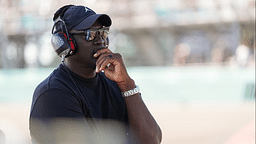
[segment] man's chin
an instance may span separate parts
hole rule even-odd
[[[90,69],[96,70],[96,62],[90,62],[89,63],[85,63],[84,62],[83,67]]]

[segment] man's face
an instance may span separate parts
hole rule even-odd
[[[94,40],[90,41],[86,41],[85,35],[73,35],[73,37],[75,40],[77,47],[76,46],[77,50],[76,52],[73,56],[69,57],[73,59],[82,66],[86,68],[95,68],[96,66],[96,64],[97,58],[93,57],[94,54],[99,50],[105,48],[105,46],[106,42],[104,41],[103,40],[100,35],[97,35]],[[98,29],[102,28],[102,25],[97,22],[96,22],[89,28],[92,29]]]

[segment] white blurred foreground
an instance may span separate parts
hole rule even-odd
[[[254,117],[255,111],[255,107],[254,102],[236,103],[212,103],[208,102],[202,103],[167,103],[148,103],[147,105],[161,128],[163,133],[163,139],[162,144],[168,144],[172,143],[177,144],[187,144],[185,143],[193,144],[233,144],[234,138],[238,144],[240,142],[244,144],[254,144],[255,138],[255,121]],[[6,144],[30,144],[31,142],[28,127],[28,121],[30,105],[26,104],[21,105],[15,104],[5,104],[0,106],[0,128],[4,133],[6,140]],[[105,133],[111,140],[115,139],[115,142],[122,140],[122,136],[115,135],[123,130],[116,127],[110,128],[109,125],[99,125],[107,127],[100,127],[110,133]],[[98,138],[95,137],[99,144],[108,142],[109,139],[105,139],[103,131],[98,132]],[[66,140],[71,140],[71,138],[75,138],[80,135],[72,135],[72,133],[66,137]],[[66,129],[60,132],[72,132],[72,129]],[[3,142],[3,137],[1,137],[0,142]],[[103,137],[105,141],[101,141]],[[85,138],[90,136],[88,134]]]

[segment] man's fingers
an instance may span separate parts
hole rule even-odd
[[[111,53],[104,53],[106,54],[101,54],[96,63],[96,72],[98,72],[105,69],[106,67],[107,69],[109,65],[110,67],[110,65],[114,60],[113,54]]]
[[[109,67],[111,64],[109,60],[105,60],[107,61],[103,61],[103,63],[101,65],[100,70],[103,70],[109,68]]]
[[[112,66],[116,67],[115,66],[120,64],[121,60],[122,62],[121,55],[118,53],[104,53],[103,55],[102,53],[96,62],[96,72],[99,72],[107,68],[105,67],[107,66]]]
[[[105,49],[101,49],[96,52],[93,56],[95,57],[99,57],[101,54],[108,53],[113,53],[107,48],[103,48]]]

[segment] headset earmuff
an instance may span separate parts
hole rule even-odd
[[[67,5],[60,8],[60,9],[56,11],[53,18],[54,24],[52,30],[52,37],[51,42],[54,49],[57,54],[62,58],[62,62],[64,62],[65,57],[67,57],[74,54],[76,49],[76,45],[74,39],[68,34],[68,30],[64,20],[61,18],[69,7],[73,6],[75,5]],[[58,28],[56,31],[56,26],[58,23]]]
[[[75,41],[72,37],[71,35],[65,33],[66,30],[67,32],[66,26],[64,21],[60,19],[60,16],[57,21],[55,23],[52,30],[53,35],[52,38],[51,42],[53,47],[55,51],[59,56],[63,58],[64,55],[64,58],[70,56],[74,54],[76,50],[76,45]],[[60,32],[53,32],[54,30],[54,28],[57,23],[61,23],[64,24],[65,31],[63,30]]]
[[[72,36],[70,34],[69,37],[69,41],[67,36],[64,32],[63,34],[64,36],[68,41],[70,46],[70,50],[71,49],[69,54],[72,55],[75,53],[76,48],[76,44]]]

